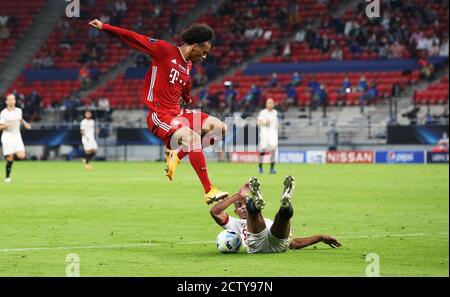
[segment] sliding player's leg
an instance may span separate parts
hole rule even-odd
[[[275,217],[274,222],[271,228],[271,234],[279,239],[289,239],[291,230],[291,225],[290,221],[293,215],[293,209],[291,201],[292,197],[295,187],[295,179],[291,176],[287,176],[284,182],[284,187],[280,201],[281,203],[280,208],[278,212]]]
[[[247,210],[248,214],[247,221],[247,228],[249,233],[256,234],[260,233],[266,229],[266,225],[263,217],[261,211],[265,206],[265,202],[262,196],[260,189],[260,184],[256,177],[251,177],[249,184],[250,192],[250,196],[247,202]]]
[[[187,127],[182,127],[175,131],[172,136],[170,142],[170,148],[179,148],[188,155],[192,166],[196,172],[203,186],[205,193],[205,202],[208,204],[222,200],[228,197],[229,193],[218,190],[217,188],[213,186],[209,178],[206,164],[206,160],[201,145],[201,138],[199,134]],[[173,175],[176,166],[171,168],[171,174]]]

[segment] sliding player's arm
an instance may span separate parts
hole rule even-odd
[[[328,245],[333,248],[341,247],[342,245],[334,238],[330,236],[326,235],[315,235],[315,236],[303,238],[294,238],[290,244],[290,249],[300,249],[313,245],[317,243],[322,242]]]
[[[93,27],[108,33],[116,37],[125,43],[136,49],[153,57],[157,54],[158,46],[158,41],[132,31],[124,29],[118,27],[103,23],[96,19],[88,23]]]
[[[247,182],[246,184],[242,186],[239,192],[235,194],[231,197],[221,201],[215,205],[211,208],[210,213],[213,218],[216,222],[218,225],[222,226],[226,224],[228,220],[228,215],[225,211],[229,206],[234,204],[236,201],[240,200],[247,199],[249,191],[249,186]]]
[[[20,119],[21,124],[28,130],[32,129],[31,128],[31,125],[22,118],[23,119]]]

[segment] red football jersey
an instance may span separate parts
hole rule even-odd
[[[102,30],[115,36],[124,42],[138,50],[152,57],[152,63],[146,74],[144,85],[141,96],[141,99],[149,109],[164,114],[178,115],[181,111],[180,105],[181,99],[189,104],[191,100],[190,93],[191,87],[190,72],[192,65],[191,61],[186,61],[182,55],[179,47],[162,40],[153,39],[137,33],[107,24],[103,24]]]

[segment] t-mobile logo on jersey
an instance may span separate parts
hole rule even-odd
[[[172,68],[169,76],[171,79],[170,81],[173,85],[177,81],[179,76],[180,76],[180,72]],[[182,82],[180,79],[180,83]]]

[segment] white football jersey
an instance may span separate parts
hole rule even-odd
[[[90,141],[95,140],[95,121],[92,119],[83,119],[80,124],[80,130],[83,130],[84,132],[85,137],[87,137]]]
[[[233,231],[240,235],[243,243],[243,246],[247,248],[247,243],[246,245],[247,237],[247,220],[245,219],[240,219],[230,216],[228,218],[228,222],[224,225],[222,225],[222,228]],[[266,228],[270,230],[271,226],[273,225],[273,221],[268,219],[264,218],[264,220],[266,224]]]
[[[16,107],[12,110],[8,110],[7,108],[3,109],[1,113],[0,114],[0,124],[9,124],[11,125],[7,128],[3,129],[2,137],[2,141],[12,139],[21,139],[21,135],[20,130],[22,115],[22,111],[21,109]]]
[[[267,109],[262,109],[264,110],[261,110],[258,116],[258,120],[264,122],[259,125],[259,129],[261,137],[266,136],[264,135],[269,135],[273,137],[278,135],[278,117],[277,110],[273,109],[272,111],[268,111]]]

